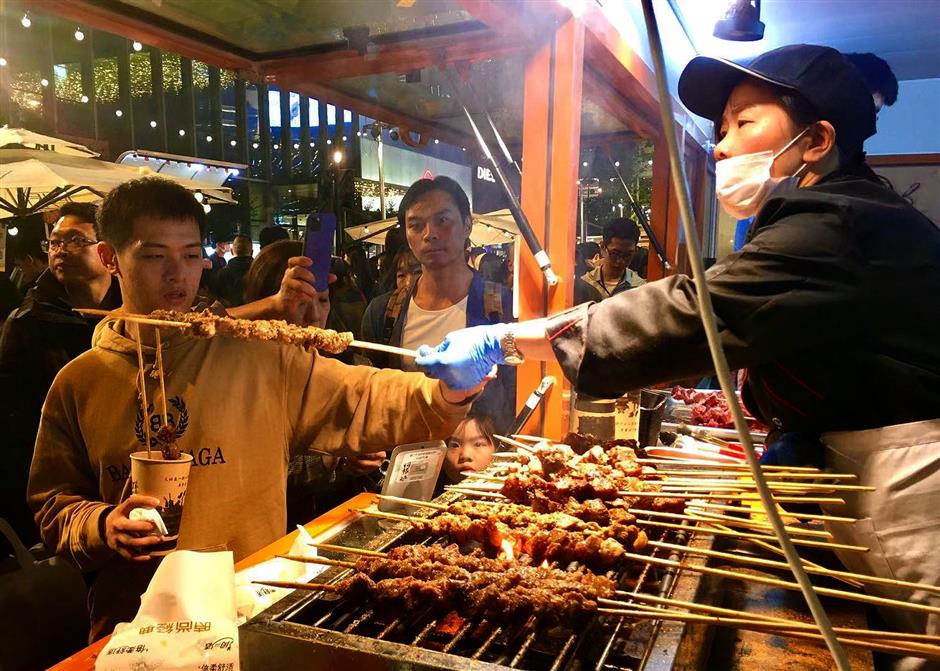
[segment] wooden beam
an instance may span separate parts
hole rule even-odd
[[[570,17],[570,11],[558,3],[552,3],[545,0],[516,0],[510,3],[505,0],[457,0],[462,7],[475,18],[481,21],[504,38],[510,38],[515,42],[526,42],[532,47],[542,45],[551,39],[558,27]]]
[[[190,58],[232,69],[251,69],[252,61],[243,55],[239,55],[225,48],[208,44],[205,36],[185,35],[178,30],[158,25],[143,16],[131,16],[126,13],[127,7],[121,2],[98,3],[91,0],[26,0],[25,6],[38,12],[55,15],[84,26],[89,26]]]
[[[571,19],[556,31],[550,43],[536,51],[526,64],[524,86],[523,151],[524,157],[521,192],[521,205],[561,280],[556,287],[549,289],[532,255],[525,249],[520,252],[520,319],[535,318],[563,310],[573,303],[574,249],[576,238],[577,185],[580,144],[584,47],[584,26],[578,21]],[[558,438],[567,430],[562,424],[562,389],[566,384],[554,386],[525,431]],[[521,405],[546,374],[552,374],[559,380],[565,379],[557,362],[548,363],[528,362],[517,371],[517,406]]]
[[[584,85],[585,97],[596,103],[611,116],[623,124],[639,137],[645,139],[654,139],[659,133],[660,124],[657,117],[650,113],[650,108],[643,103],[639,103],[621,93],[611,79],[605,77],[591,67],[585,66]]]
[[[474,62],[504,57],[520,52],[524,45],[518,41],[509,41],[492,31],[474,31],[454,36],[438,36],[407,42],[379,45],[376,52],[363,55],[354,50],[346,49],[292,57],[263,60],[258,62],[257,68],[261,75],[278,81],[299,76],[310,82],[328,82],[344,79],[390,73],[400,73],[458,62]]]

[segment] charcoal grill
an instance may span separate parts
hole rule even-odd
[[[542,626],[536,617],[522,624],[479,619],[437,618],[433,612],[381,613],[370,609],[368,604],[324,592],[296,591],[240,628],[242,666],[249,671],[279,668],[302,668],[314,671],[444,670],[477,671],[513,668],[537,671],[600,671],[672,669],[677,658],[694,654],[701,648],[701,640],[683,650],[687,625],[644,620],[637,622],[613,616],[595,615],[571,628]],[[385,550],[403,543],[446,542],[439,538],[419,536],[405,524],[360,518],[331,538],[329,542],[362,549]],[[706,583],[699,573],[645,566],[639,576],[617,575],[621,589],[702,601]],[[349,570],[332,568],[319,576],[318,581],[329,582],[347,575]],[[669,530],[663,539],[685,545],[687,532]],[[711,541],[693,536],[692,546],[708,547]],[[447,493],[440,500],[446,503],[459,497]],[[689,555],[687,563],[702,561]],[[327,556],[350,557],[323,553]]]

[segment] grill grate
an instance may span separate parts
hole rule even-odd
[[[541,626],[536,616],[523,623],[492,622],[482,618],[468,619],[452,614],[442,617],[431,609],[417,613],[389,614],[331,593],[315,593],[306,597],[299,607],[284,615],[284,620],[297,625],[421,649],[451,658],[448,666],[428,664],[425,668],[460,668],[461,660],[472,660],[500,667],[538,671],[632,671],[641,667],[656,632],[656,626],[648,621],[634,623],[617,617],[595,616],[577,631],[568,628]],[[663,569],[646,564],[637,576],[626,571],[614,576],[621,590],[666,596],[674,578],[674,569]],[[422,538],[402,525],[395,525],[398,529],[387,542],[377,542],[378,548],[386,550],[397,545],[420,543],[447,543],[443,538]],[[666,529],[657,539],[685,543],[685,533]],[[327,580],[339,580],[353,573],[350,569],[332,569],[322,575]],[[654,549],[653,556],[664,555],[660,550]]]

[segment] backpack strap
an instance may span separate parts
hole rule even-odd
[[[503,316],[503,304],[502,297],[503,285],[499,283],[485,280],[484,284],[483,299],[484,315],[494,323],[504,321]]]
[[[400,315],[409,292],[407,285],[397,289],[390,295],[385,312],[383,336],[383,343],[390,343],[394,325]]]

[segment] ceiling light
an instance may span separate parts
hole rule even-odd
[[[42,78],[40,82],[43,87],[48,87],[49,83],[49,80],[45,78]]]
[[[132,47],[135,52],[137,52],[141,51],[143,47],[142,43],[138,41],[134,41],[132,44]]]
[[[228,170],[229,174],[233,176],[238,176],[240,173],[239,169],[234,169],[234,168]]]
[[[80,99],[82,103],[87,103],[89,102],[89,98],[88,96],[83,94]]]
[[[760,0],[735,0],[729,3],[724,14],[715,24],[713,32],[714,37],[725,40],[736,41],[756,41],[762,39],[764,35],[765,24],[760,21]]]
[[[29,11],[27,11],[23,16],[21,20],[21,25],[25,28],[29,28],[31,25],[31,20],[29,16]]]
[[[194,197],[197,202],[202,203],[204,199],[204,195],[201,191],[197,191],[194,193]]]
[[[180,137],[182,137],[186,135],[186,131],[183,129],[179,129],[178,133]]]
[[[157,121],[153,120],[152,119],[149,123],[150,127],[152,128],[156,128],[158,124],[157,125]]]
[[[399,141],[400,137],[400,133],[397,128],[393,128],[389,130],[389,138],[394,142]]]
[[[115,110],[115,115],[116,117],[121,118],[123,115],[123,111],[119,109]]]
[[[78,41],[83,41],[85,37],[85,35],[83,31],[82,31],[80,27],[77,27],[74,33],[74,38]]]
[[[202,207],[203,207],[203,211],[207,214],[211,211],[211,207],[208,203],[204,203]]]
[[[9,228],[8,229],[7,231],[10,236],[14,236],[18,235],[18,227],[14,226]]]

